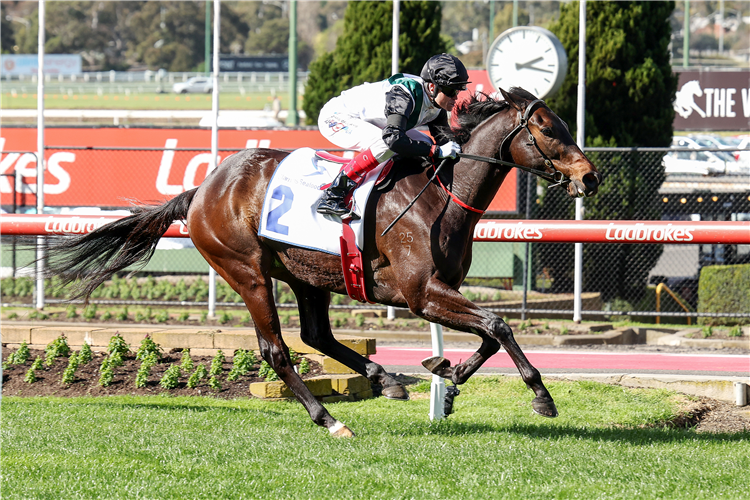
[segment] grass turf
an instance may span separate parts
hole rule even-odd
[[[662,390],[635,390],[589,382],[550,382],[561,416],[555,420],[530,415],[531,392],[517,379],[475,376],[455,402],[457,413],[442,422],[428,422],[428,399],[416,397],[407,403],[382,399],[328,405],[329,411],[359,435],[351,440],[332,439],[324,429],[313,426],[300,404],[292,402],[266,402],[254,399],[226,401],[209,398],[132,397],[63,399],[59,398],[2,398],[2,498],[461,498],[742,498],[746,493],[746,472],[750,467],[750,434],[716,435],[658,426],[678,412],[678,395]],[[413,389],[425,391],[430,384],[423,383]]]
[[[144,110],[210,110],[212,106],[211,94],[177,94],[135,93],[128,95],[120,93],[99,95],[95,94],[77,94],[71,95],[51,92],[45,94],[45,109],[111,109]],[[244,94],[221,92],[219,105],[221,109],[258,110],[271,105],[273,99],[269,92]],[[37,105],[37,98],[35,93],[21,93],[13,94],[5,92],[0,95],[0,108],[5,109],[35,109]],[[288,109],[288,95],[280,95],[282,109]]]

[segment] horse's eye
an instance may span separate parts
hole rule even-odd
[[[544,127],[542,130],[542,132],[545,136],[550,137],[554,137],[554,132],[552,128],[548,127]]]

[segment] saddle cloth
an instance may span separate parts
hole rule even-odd
[[[339,218],[318,214],[315,209],[318,201],[323,193],[322,188],[330,184],[344,165],[318,158],[312,148],[303,148],[294,151],[279,164],[267,188],[263,206],[262,217],[258,233],[261,237],[331,254],[341,255],[340,240],[342,233],[342,224]],[[354,211],[362,218],[351,222],[350,226],[354,232],[357,246],[362,249],[364,210],[368,198],[383,166],[382,165],[369,172],[364,180],[354,192]]]

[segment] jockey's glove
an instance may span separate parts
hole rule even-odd
[[[438,158],[449,158],[454,159],[458,156],[456,155],[461,152],[461,147],[457,142],[450,141],[438,147]]]

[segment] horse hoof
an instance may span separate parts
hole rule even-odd
[[[436,375],[440,376],[444,376],[445,372],[450,366],[450,361],[444,357],[436,356],[422,360],[422,364],[427,370]]]
[[[336,423],[328,429],[332,437],[343,438],[355,437],[355,434],[346,426],[342,423],[336,420]]]
[[[532,402],[532,406],[534,413],[549,418],[553,418],[558,416],[558,412],[554,403],[552,399],[546,399],[535,398]]]
[[[405,401],[410,400],[409,395],[405,388],[401,385],[393,385],[383,388],[381,393],[385,398],[389,399]]]

